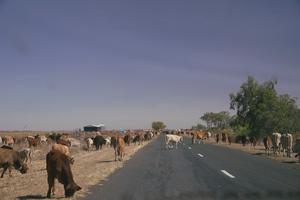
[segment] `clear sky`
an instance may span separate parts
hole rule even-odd
[[[32,129],[37,130],[75,129],[87,124],[105,123],[108,128],[149,128],[153,120],[162,120],[171,128],[190,127],[198,122],[203,112],[229,110],[229,93],[237,91],[248,75],[252,75],[260,81],[268,80],[275,76],[278,80],[278,91],[300,98],[300,1],[294,0],[214,1],[184,0],[118,1],[74,0],[28,1],[0,0],[0,130]]]

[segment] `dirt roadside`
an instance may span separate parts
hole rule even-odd
[[[123,162],[118,161],[114,162],[114,150],[110,147],[103,147],[103,149],[99,151],[93,151],[89,152],[80,150],[74,153],[72,153],[75,160],[75,162],[72,168],[73,175],[76,183],[82,187],[82,190],[76,193],[72,199],[84,196],[86,192],[88,192],[89,187],[98,183],[104,180],[116,170],[120,168],[140,149],[150,142],[146,142],[142,145],[136,145],[126,146],[126,154]],[[13,169],[12,177],[8,177],[8,173],[5,174],[4,178],[0,179],[0,200],[23,199],[45,199],[48,187],[47,180],[46,163],[45,159],[38,159],[29,164],[30,169],[27,174],[21,174]],[[54,199],[65,199],[63,185],[56,182],[56,194]]]

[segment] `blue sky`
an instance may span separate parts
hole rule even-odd
[[[153,120],[162,120],[171,128],[189,127],[197,123],[203,112],[229,110],[229,93],[237,91],[249,74],[261,81],[276,77],[279,81],[277,88],[280,93],[288,93],[292,96],[300,98],[300,52],[300,1],[211,1],[157,1],[91,1],[16,1],[0,0],[0,90],[2,94],[0,99],[0,130],[32,129],[39,130],[74,129],[87,124],[104,123],[110,128],[149,128]]]

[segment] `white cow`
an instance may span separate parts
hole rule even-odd
[[[87,138],[86,141],[87,147],[87,149],[89,152],[92,147],[93,143],[93,139],[91,138]]]
[[[165,140],[166,138],[166,148],[168,148],[170,143],[174,143],[175,144],[175,148],[177,149],[178,143],[181,141],[183,141],[183,137],[181,136],[171,134],[167,134]]]
[[[23,161],[27,163],[29,159],[30,163],[32,162],[33,150],[32,148],[23,148],[19,150],[18,151],[20,156]]]
[[[287,133],[286,134],[282,134],[281,139],[281,144],[283,152],[283,157],[285,154],[286,153],[288,157],[291,157],[292,150],[293,140],[293,136],[291,134]]]
[[[272,136],[273,152],[276,157],[278,152],[280,155],[280,148],[281,134],[279,133],[273,133]]]

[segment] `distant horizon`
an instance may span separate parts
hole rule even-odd
[[[2,93],[0,101],[0,129],[7,130],[70,130],[92,123],[105,123],[108,129],[149,128],[153,121],[161,120],[170,128],[188,128],[200,122],[200,117],[206,112],[234,111],[229,110],[229,93],[237,92],[249,74],[261,82],[276,77],[278,81],[277,90],[280,94],[286,93],[293,97],[300,98],[299,82],[300,66],[300,2],[289,0],[283,2],[279,0],[255,1],[220,1],[216,0],[183,2],[178,0],[154,1],[92,1],[86,2],[77,0],[55,1],[10,1],[2,0],[0,4],[0,20],[0,39],[0,89]]]

